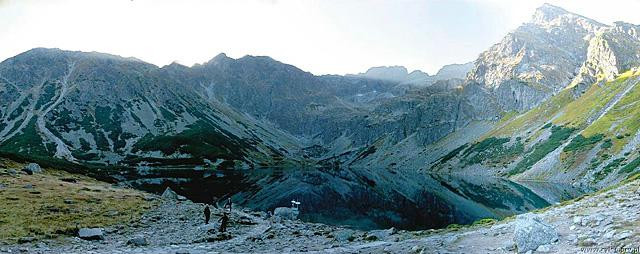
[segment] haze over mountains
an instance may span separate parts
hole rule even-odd
[[[605,182],[618,180],[635,169],[624,165],[640,164],[636,150],[640,139],[638,117],[634,112],[640,61],[640,27],[622,22],[606,25],[546,3],[536,10],[531,20],[511,32],[469,64],[447,66],[433,76],[417,71],[409,73],[404,67],[375,67],[362,74],[342,76],[333,75],[317,76],[268,57],[248,56],[233,60],[222,53],[206,63],[189,67],[173,64],[161,68],[138,60],[99,53],[89,53],[37,48],[0,62],[0,152],[6,156],[43,160],[52,157],[85,165],[213,165],[219,168],[300,165],[425,169],[432,171],[457,171],[563,181]]]

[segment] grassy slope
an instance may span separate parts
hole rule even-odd
[[[619,76],[616,80],[599,85],[593,85],[578,98],[574,98],[572,89],[565,89],[539,106],[521,115],[506,114],[496,127],[485,136],[477,144],[472,144],[460,156],[467,157],[471,148],[489,139],[502,138],[510,138],[511,142],[495,149],[512,150],[510,146],[514,141],[519,142],[521,138],[529,148],[521,152],[521,161],[530,161],[534,163],[549,153],[551,149],[543,149],[542,155],[539,148],[547,144],[553,135],[538,140],[542,134],[551,130],[550,126],[559,126],[563,128],[576,130],[572,133],[581,133],[575,139],[567,140],[563,139],[558,142],[571,142],[568,149],[563,150],[560,158],[571,158],[563,162],[568,167],[575,167],[579,161],[575,158],[583,158],[589,150],[599,145],[600,151],[597,155],[607,159],[619,152],[624,145],[628,143],[640,127],[640,95],[640,85],[632,89],[602,117],[596,120],[598,113],[602,112],[615,97],[637,82],[640,71],[633,72],[629,71]],[[462,158],[466,165],[470,162],[481,163],[487,166],[497,166],[489,160],[473,161]],[[512,174],[526,171],[532,163],[523,166],[519,162]],[[625,165],[623,162],[606,168],[609,171]],[[625,172],[630,172],[634,170],[627,166]]]
[[[44,173],[31,175],[21,174],[12,175],[7,173],[7,168],[21,169],[23,165],[12,161],[0,159],[0,198],[2,205],[0,212],[0,241],[15,242],[21,237],[32,236],[38,238],[51,238],[61,235],[74,234],[78,227],[101,227],[117,224],[127,224],[132,221],[136,221],[145,210],[151,208],[155,203],[143,200],[143,193],[135,190],[119,188],[106,183],[95,180],[86,176],[71,174],[64,171],[47,168]],[[76,183],[65,182],[60,178],[70,178],[77,179]],[[70,200],[72,204],[67,204],[64,200]],[[30,184],[34,188],[24,188]]]

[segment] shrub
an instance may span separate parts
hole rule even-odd
[[[580,134],[578,134],[563,150],[564,152],[579,151],[587,150],[593,147],[594,145],[602,140],[604,136],[603,134],[597,134],[586,138]]]

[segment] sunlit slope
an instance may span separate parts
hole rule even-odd
[[[640,96],[640,70],[634,69],[621,74],[611,82],[597,82],[582,92],[575,87],[565,89],[539,106],[523,114],[509,113],[486,135],[477,141],[463,146],[444,156],[430,167],[440,171],[469,171],[479,173],[487,173],[523,179],[603,183],[618,180],[635,171],[640,162],[637,150],[640,139],[640,106],[637,101]]]

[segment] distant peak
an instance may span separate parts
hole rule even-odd
[[[536,9],[536,12],[538,12],[549,15],[561,15],[571,13],[566,10],[562,8],[548,3],[544,3],[544,4]]]
[[[560,7],[546,3],[541,6],[537,8],[534,14],[533,19],[535,23],[535,21],[539,22],[542,21],[544,22],[556,19],[557,17],[568,14],[572,14],[571,13]]]
[[[408,70],[403,66],[399,66],[395,65],[397,66],[382,66],[372,67],[368,69],[366,73],[382,71],[389,72],[394,72],[399,73],[408,74]]]
[[[224,53],[219,53],[219,54],[212,58],[212,59],[205,63],[205,65],[208,64],[217,64],[225,62],[229,60],[233,60]]]

